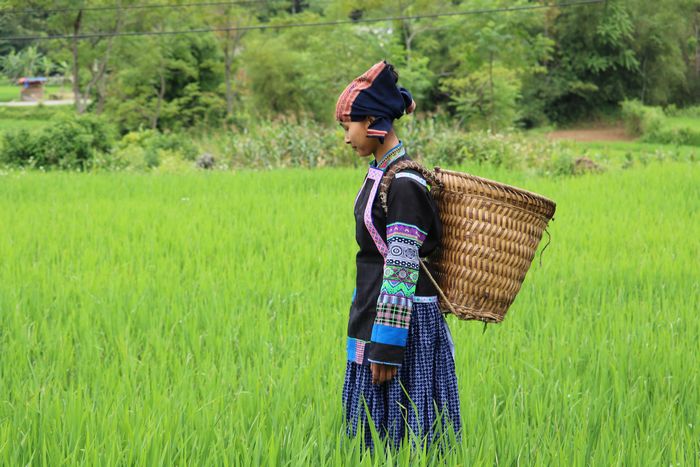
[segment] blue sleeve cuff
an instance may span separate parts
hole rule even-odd
[[[384,325],[375,323],[372,329],[371,340],[374,342],[402,347],[406,346],[408,335],[408,329]]]

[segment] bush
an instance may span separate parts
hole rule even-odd
[[[693,106],[682,108],[677,108],[674,104],[670,104],[665,110],[666,115],[673,117],[683,117],[700,118],[700,106]]]
[[[35,167],[86,170],[91,168],[98,154],[110,152],[113,139],[112,134],[112,129],[102,120],[93,116],[60,116],[51,121],[50,125],[41,130],[30,132],[26,130],[5,133],[0,154],[0,160],[12,165]]]
[[[31,120],[49,120],[60,117],[68,118],[75,113],[73,107],[63,106],[45,106],[40,103],[39,105],[28,107],[0,107],[0,119]]]
[[[639,101],[633,101],[623,101],[622,106],[623,117],[628,132],[642,137],[641,141],[649,143],[671,144],[700,146],[700,130],[692,126],[679,126],[671,117],[685,117],[691,119],[700,114],[700,107],[689,107],[681,110],[672,105],[667,107],[665,112],[658,107],[643,106]]]
[[[665,116],[663,110],[658,107],[653,107],[645,106],[638,100],[626,100],[621,103],[622,109],[622,116],[627,132],[633,135],[639,136],[659,131],[663,124]]]
[[[405,142],[410,156],[427,166],[457,167],[463,164],[481,164],[499,166],[514,170],[529,170],[546,174],[576,174],[575,161],[580,155],[574,145],[528,136],[521,132],[493,133],[489,131],[468,132],[432,117],[420,121],[410,117],[394,122],[398,133]],[[264,168],[289,167],[353,166],[367,165],[368,159],[360,158],[343,142],[342,128],[321,126],[309,120],[296,121],[288,118],[275,121],[261,122],[247,129],[235,130],[224,137],[211,136],[200,143],[206,151],[219,155],[221,166]],[[603,156],[595,156],[596,162],[600,162]]]
[[[172,159],[177,158],[188,161],[194,161],[197,155],[197,149],[194,145],[185,135],[168,133],[164,134],[154,130],[141,130],[128,133],[119,142],[113,155],[113,166],[119,168],[130,168],[138,170],[145,170],[154,168],[159,166],[164,158]]]
[[[223,160],[231,167],[273,168],[294,166],[299,167],[343,166],[360,164],[359,158],[343,144],[343,131],[338,125],[330,127],[322,126],[308,119],[298,121],[292,116],[269,121],[261,121],[249,127],[234,130],[218,141],[219,146],[214,148],[210,152],[221,155]]]
[[[643,136],[642,141],[652,143],[670,144],[685,145],[700,146],[700,129],[685,127],[679,127],[675,128],[669,127],[663,127]]]
[[[426,166],[458,166],[465,163],[473,163],[500,166],[513,170],[532,170],[545,174],[572,174],[576,171],[574,161],[577,156],[573,146],[569,144],[530,137],[521,132],[497,133],[486,131],[465,132],[453,126],[440,125],[428,119],[415,125],[407,130],[402,130],[401,134],[406,134],[410,142],[412,158],[418,156]]]

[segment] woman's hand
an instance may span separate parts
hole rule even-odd
[[[377,385],[382,384],[392,379],[397,373],[398,368],[395,366],[375,363],[371,363],[370,367],[372,374],[372,383]]]

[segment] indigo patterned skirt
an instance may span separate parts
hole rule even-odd
[[[436,303],[418,303],[414,302],[403,364],[393,379],[379,386],[373,384],[370,366],[348,361],[346,371],[342,397],[344,413],[348,436],[354,437],[363,432],[365,446],[374,449],[369,423],[373,423],[380,437],[387,439],[389,445],[398,448],[404,436],[408,436],[413,446],[430,445],[439,438],[446,439],[447,428],[451,424],[459,441],[461,425],[459,401],[454,359],[454,348],[447,323]]]

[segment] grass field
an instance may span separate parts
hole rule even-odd
[[[6,81],[0,82],[0,102],[20,101],[20,86]],[[56,85],[45,86],[45,98],[49,98],[50,95],[55,95],[70,93],[70,88],[63,85],[63,87]]]
[[[344,364],[344,338],[354,276],[354,244],[351,205],[364,175],[360,169],[160,175],[144,174],[5,173],[0,178],[0,462],[9,465],[45,464],[124,465],[386,465],[384,458],[361,457],[356,442],[344,439],[340,403]],[[538,255],[505,322],[485,329],[480,323],[449,320],[455,342],[465,439],[446,459],[450,465],[693,465],[700,462],[698,352],[700,285],[697,263],[700,252],[700,171],[696,165],[669,162],[589,177],[546,179],[488,169],[473,172],[545,194],[559,203],[550,231],[552,238],[540,261]],[[391,455],[390,464],[427,465],[436,454],[432,451],[412,459],[407,449]]]
[[[667,127],[674,128],[700,128],[700,119],[692,117],[667,117],[665,122]]]
[[[43,128],[51,123],[51,119],[57,116],[70,114],[72,111],[72,106],[37,106],[35,107],[0,107],[0,149],[2,144],[2,137],[6,131],[13,131],[22,129],[31,130],[29,131]]]
[[[0,102],[8,102],[14,100],[19,100],[20,89],[19,86],[5,83],[0,83]]]
[[[607,167],[616,167],[632,165],[642,165],[647,161],[700,161],[700,147],[695,146],[621,141],[601,141],[599,142],[577,142],[573,144],[580,149],[582,155],[593,157],[604,162]]]

